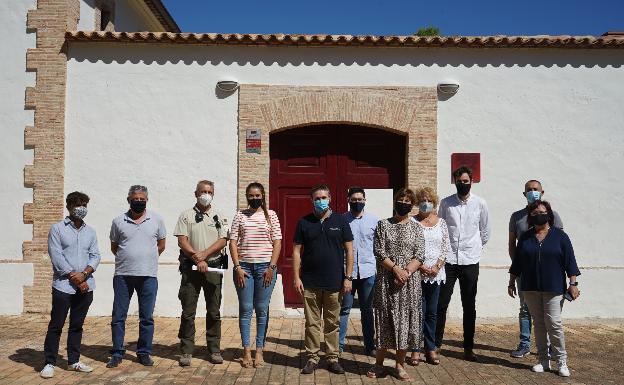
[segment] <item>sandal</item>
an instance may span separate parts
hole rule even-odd
[[[436,351],[427,351],[425,354],[425,356],[426,362],[432,365],[438,365],[440,364],[440,360],[438,355],[437,355]]]
[[[405,362],[409,365],[414,366],[418,366],[421,360],[420,354],[417,358],[410,357],[406,357],[405,360]]]
[[[396,378],[402,381],[411,381],[411,378],[405,369],[401,367],[402,368],[395,368],[396,370]]]
[[[260,368],[264,367],[265,362],[262,360],[256,360],[253,365],[255,369],[256,368]]]
[[[253,364],[251,360],[245,360],[244,357],[241,361],[241,366],[244,368],[248,368],[252,367]]]
[[[386,370],[385,366],[376,364],[370,368],[366,375],[369,378],[379,378],[385,375],[386,374]]]

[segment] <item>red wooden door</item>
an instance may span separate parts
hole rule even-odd
[[[373,189],[389,188],[396,189],[404,186],[405,180],[405,137],[400,135],[368,127],[344,125],[320,125],[288,130],[271,135],[270,146],[270,207],[276,211],[280,220],[284,237],[282,251],[279,263],[283,278],[285,304],[289,307],[298,307],[302,305],[301,299],[294,290],[292,284],[292,242],[297,221],[312,211],[312,205],[309,195],[310,188],[321,183],[328,184],[332,193],[331,209],[340,213],[348,210],[346,194],[349,187],[354,186]]]

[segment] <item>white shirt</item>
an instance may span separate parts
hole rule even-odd
[[[483,199],[471,193],[466,201],[461,201],[458,196],[454,194],[442,200],[438,212],[438,216],[446,221],[448,229],[451,246],[446,262],[451,264],[468,265],[479,263],[481,252],[490,237],[490,228],[488,210],[486,203]]]
[[[440,258],[448,256],[450,249],[450,244],[447,225],[441,217],[434,226],[429,227],[421,224],[416,217],[410,218],[419,225],[423,231],[425,239],[425,259],[423,262],[423,266],[430,268],[437,264]],[[446,277],[444,265],[443,265],[435,277],[421,276],[423,282],[440,284],[445,282]]]

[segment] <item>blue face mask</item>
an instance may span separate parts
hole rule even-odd
[[[326,211],[329,207],[329,199],[321,199],[319,200],[315,200],[314,203],[314,208],[316,212],[320,213]]]
[[[419,205],[419,212],[424,213],[430,213],[432,210],[433,212],[433,203],[429,202],[421,202]]]
[[[530,191],[526,192],[526,198],[528,203],[530,204],[538,200],[540,200],[541,196],[541,192],[537,191]]]

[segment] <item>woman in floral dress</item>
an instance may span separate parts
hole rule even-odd
[[[376,364],[367,372],[368,377],[375,378],[385,374],[386,370],[383,363],[387,349],[396,349],[395,375],[398,379],[409,381],[410,377],[405,369],[406,350],[420,346],[422,335],[421,280],[419,269],[424,259],[425,243],[422,227],[410,220],[409,215],[416,201],[414,191],[403,187],[394,195],[394,217],[378,221],[374,242],[374,253],[377,259],[377,277],[373,301],[377,347]]]

